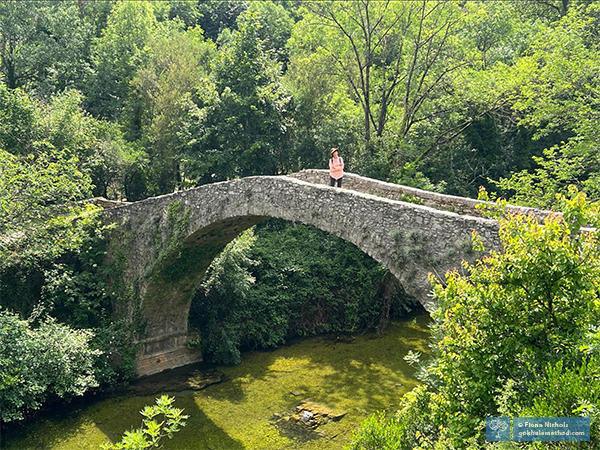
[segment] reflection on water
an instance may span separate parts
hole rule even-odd
[[[97,450],[102,442],[120,440],[124,431],[141,425],[140,410],[164,392],[176,397],[175,407],[183,408],[190,417],[187,424],[164,448],[170,450],[217,450],[342,449],[360,422],[377,410],[394,410],[402,396],[418,383],[413,377],[414,369],[406,364],[403,358],[410,349],[427,355],[429,338],[428,315],[422,314],[407,321],[391,324],[383,338],[370,334],[349,336],[335,335],[305,339],[275,350],[246,353],[240,366],[216,368],[223,373],[222,381],[198,391],[186,387],[186,378],[198,376],[197,366],[159,375],[136,383],[133,389],[120,396],[91,401],[49,413],[42,418],[4,434],[3,450]],[[314,421],[306,425],[289,419],[295,414],[296,408],[307,400],[344,415],[337,421],[324,421],[312,430],[297,427],[314,426]],[[306,439],[307,432],[316,439]]]

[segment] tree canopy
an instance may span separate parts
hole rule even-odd
[[[357,431],[354,448],[464,448],[485,446],[481,432],[485,415],[589,415],[597,439],[598,369],[598,246],[596,234],[583,228],[598,225],[600,118],[600,3],[586,0],[478,1],[411,0],[307,1],[4,1],[0,4],[0,320],[7,337],[0,340],[0,377],[3,420],[18,420],[54,397],[77,395],[102,383],[131,375],[136,341],[144,324],[117,321],[113,312],[126,304],[137,318],[137,292],[108,288],[120,265],[104,266],[106,228],[98,221],[96,208],[83,201],[93,196],[135,201],[209,183],[256,175],[281,175],[308,168],[326,168],[330,147],[339,147],[348,171],[391,182],[470,197],[489,191],[490,199],[563,211],[541,222],[523,215],[499,218],[504,249],[433,282],[439,305],[433,329],[435,356],[419,373],[425,384],[406,396],[396,417],[375,416]],[[216,360],[235,362],[243,346],[274,346],[293,335],[378,327],[389,317],[391,276],[354,248],[310,229],[270,222],[235,241],[214,263],[196,299],[206,351]],[[296,296],[280,288],[283,278],[296,287]],[[49,359],[72,358],[60,366],[49,366]],[[25,352],[35,355],[29,363],[14,359]],[[51,349],[45,344],[57,336],[64,340]],[[328,276],[315,282],[311,269]],[[330,269],[329,260],[344,267]]]

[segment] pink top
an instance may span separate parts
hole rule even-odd
[[[331,177],[336,180],[341,178],[343,177],[343,173],[344,163],[342,157],[337,157],[339,158],[331,158],[329,162],[330,174]]]

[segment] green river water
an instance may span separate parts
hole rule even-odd
[[[181,408],[190,416],[185,427],[163,446],[164,450],[328,450],[341,449],[350,442],[353,432],[365,418],[377,410],[394,411],[403,395],[417,385],[413,369],[403,359],[409,350],[428,354],[429,330],[429,315],[421,314],[404,321],[390,324],[384,336],[378,337],[375,333],[350,336],[327,336],[304,339],[271,351],[257,351],[244,354],[242,363],[236,366],[222,366],[215,368],[223,374],[222,381],[200,390],[173,388],[169,381],[175,379],[175,373],[167,373],[136,383],[137,390],[110,397],[77,403],[59,410],[48,411],[29,423],[9,430],[2,436],[1,450],[98,450],[101,443],[120,440],[124,431],[141,426],[140,410],[162,394],[176,396],[175,406]],[[301,423],[281,419],[293,414],[297,406],[307,399],[325,408],[344,415],[340,420],[325,423],[314,430]],[[179,377],[191,375],[196,368],[190,367],[177,372]],[[151,386],[144,393],[144,385]]]

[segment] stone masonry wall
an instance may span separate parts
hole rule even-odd
[[[350,173],[344,173],[343,188],[395,200],[406,201],[417,200],[423,205],[458,213],[478,216],[482,216],[481,211],[475,207],[482,204],[492,205],[492,203],[479,200],[427,191],[420,189],[377,180]],[[316,184],[329,184],[329,170],[309,169],[287,176]],[[533,214],[540,218],[546,217],[551,212],[532,208],[508,205],[506,210],[526,214]]]
[[[496,221],[387,198],[396,195],[395,186],[346,174],[344,190],[316,183],[323,178],[323,171],[306,171],[289,177],[253,177],[213,184],[120,206],[104,211],[105,221],[117,224],[110,240],[108,261],[121,261],[123,284],[140,304],[146,323],[146,340],[137,362],[138,375],[146,375],[198,360],[199,356],[186,349],[188,312],[194,292],[213,258],[243,230],[271,217],[312,225],[352,243],[389,269],[399,280],[408,294],[414,296],[429,310],[435,307],[430,291],[429,272],[442,279],[446,271],[459,266],[462,259],[473,260],[477,256],[471,252],[471,234],[474,229],[480,234],[486,249],[499,249],[498,229]],[[346,188],[354,187],[377,194],[354,191]]]

